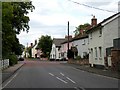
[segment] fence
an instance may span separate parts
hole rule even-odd
[[[9,59],[3,59],[5,60],[0,60],[0,70],[5,69],[5,68],[9,67]]]

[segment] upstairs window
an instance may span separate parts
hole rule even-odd
[[[97,47],[95,47],[95,57],[97,57]]]
[[[100,29],[99,32],[99,37],[103,36],[102,35],[102,29]]]
[[[84,39],[82,45],[85,45],[85,41]]]
[[[90,33],[90,39],[92,39],[92,33]]]

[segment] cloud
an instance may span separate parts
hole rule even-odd
[[[70,24],[70,34],[74,34],[73,32],[78,25],[86,23],[91,23],[92,14],[96,16],[98,20],[98,23],[102,21],[104,19],[115,13],[105,12],[107,11],[102,11],[91,8],[86,7],[82,5],[78,5],[69,1],[70,0],[33,0],[33,5],[35,6],[35,10],[34,11],[29,13],[30,20],[29,25],[30,25],[30,29],[28,34],[24,32],[23,32],[19,35],[18,36],[19,39],[22,44],[26,45],[26,43],[31,43],[35,41],[33,40],[40,38],[42,34],[43,35],[49,35],[53,38],[64,38],[65,35],[67,35],[67,23],[69,20]],[[103,9],[116,11],[118,10],[117,7],[118,7],[117,2],[120,0],[100,0],[102,1],[96,0],[72,0],[75,1],[92,6]]]

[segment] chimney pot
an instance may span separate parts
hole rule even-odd
[[[37,44],[37,40],[35,40],[35,44]]]
[[[33,45],[33,43],[31,43],[31,48]]]
[[[92,27],[97,25],[97,20],[94,15],[92,19],[91,18],[91,23]]]

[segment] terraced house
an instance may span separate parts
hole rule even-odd
[[[87,31],[89,38],[89,47],[88,45],[89,51],[89,62],[91,66],[104,66],[102,67],[108,66],[112,66],[112,63],[109,59],[108,61],[108,56],[111,55],[111,51],[113,47],[114,49],[114,43],[113,43],[115,39],[119,39],[120,37],[120,12],[118,13],[117,13],[109,17],[98,24],[97,23],[97,19],[94,17],[92,18],[96,19],[95,23],[97,24],[95,25],[90,29]],[[120,46],[119,44],[118,46]]]

